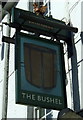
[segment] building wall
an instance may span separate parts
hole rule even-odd
[[[0,109],[1,107],[0,112],[0,120],[2,117],[2,101],[3,95],[2,97],[3,93],[2,95],[3,91],[3,79],[4,69],[3,65],[4,67],[4,61],[1,61],[1,58],[0,61]],[[1,51],[1,44],[0,46],[0,53]],[[1,57],[1,53],[0,55]]]
[[[83,104],[82,99],[83,101],[83,94],[82,96],[83,92],[82,93],[83,89],[83,73],[82,75],[83,71],[83,13],[82,15],[83,11],[83,0],[81,3],[81,64],[80,62],[81,66],[81,80],[80,78],[81,84],[81,91],[80,89],[81,93],[81,98],[80,96],[81,102],[81,110],[83,108]]]
[[[8,83],[8,101],[7,114],[7,118],[27,118],[27,106],[21,105],[16,104],[15,101],[15,46],[14,44],[10,44],[9,57],[9,68]],[[5,107],[3,104],[3,100],[4,92],[3,94],[4,85],[4,81],[5,71],[4,73],[5,69],[5,61],[6,51],[7,53],[6,49],[6,45],[8,44],[4,43],[1,42],[2,40],[1,36],[0,36],[0,109],[1,107],[0,112],[0,119],[2,119],[2,115],[3,107]],[[3,35],[6,36],[7,36],[7,26],[3,24]],[[15,31],[16,30],[12,29],[10,35],[12,37]],[[7,22],[7,15],[3,20],[2,22]],[[27,7],[26,5],[26,8],[23,4],[28,5],[24,3],[23,3],[19,5],[21,6],[23,5],[24,7],[25,10]],[[1,34],[2,34],[1,30],[0,33]],[[2,23],[1,24],[2,26]]]
[[[77,64],[76,62],[77,70],[77,77],[79,86],[78,84],[79,89],[78,87],[77,89],[79,90],[80,102],[80,108],[83,108],[82,101],[82,90],[83,92],[82,87],[83,85],[81,80],[82,78],[81,79],[82,70],[81,69],[82,65],[81,67],[82,61],[81,62],[82,58],[81,54],[82,52],[81,53],[82,46],[81,45],[82,43],[80,35],[81,31],[81,4],[82,0],[77,0],[72,2],[70,0],[69,5],[69,13],[72,25],[78,28],[78,34],[77,32],[74,36],[74,45],[76,50],[75,53],[76,51],[77,61],[76,60]],[[76,81],[75,80],[76,76],[73,76],[73,78],[74,84]],[[79,104],[77,100],[76,102],[77,106]],[[74,57],[73,59],[75,59]],[[75,98],[76,100],[76,97]],[[75,100],[74,101],[75,103]]]
[[[83,22],[82,23],[83,15],[82,17],[83,5],[83,0],[74,0],[76,1],[68,0],[70,1],[62,0],[55,0],[57,1],[50,0],[51,10],[51,12],[49,12],[53,17],[53,18],[65,21],[67,23],[68,23],[70,19],[73,26],[78,28],[78,33],[74,34],[74,42],[77,58],[77,62],[75,65],[78,69],[77,68],[78,76],[73,77],[74,81],[74,83],[76,78],[79,82],[79,86],[80,102],[80,107],[82,110],[83,106],[83,102],[82,104],[83,98],[82,94],[83,88],[83,72],[82,74],[83,68],[83,52],[82,54],[83,48],[83,38],[80,37],[81,30],[83,33],[83,26],[82,28]],[[30,116],[33,117],[33,116],[35,117],[39,116],[38,117],[40,116],[38,115],[40,110],[38,108],[34,107],[28,107],[23,105],[19,105],[15,104],[15,67],[14,69],[15,63],[15,45],[10,44],[10,54],[9,65],[9,69],[8,92],[8,110],[7,114],[8,118],[27,118],[27,116],[30,117]],[[68,107],[72,109],[74,109],[73,102],[73,95],[72,88],[73,90],[72,81],[72,74],[71,59],[68,59],[67,52],[66,53],[67,49],[66,43],[64,46],[64,52],[66,52],[65,56],[64,54],[65,59],[66,73],[66,83],[67,99]],[[4,47],[2,43],[0,43],[0,75],[0,99],[0,118],[2,118],[2,106],[3,100],[2,102],[3,94],[4,94],[3,91],[4,71],[5,67],[4,69],[5,51],[5,46],[6,44],[4,42]],[[57,118],[58,111],[54,110],[49,110],[49,112],[46,112],[46,108],[42,117],[44,118],[49,115],[49,117]],[[19,3],[17,7],[20,8],[25,9],[25,10],[29,9],[29,0],[28,1],[20,2]],[[4,36],[5,34],[6,26],[4,26]],[[48,2],[44,0],[44,4]],[[76,101],[77,103],[77,105],[79,105],[78,101]],[[33,115],[31,116],[31,112]],[[76,106],[77,108],[79,107],[77,106]],[[12,36],[12,31],[11,34]]]
[[[72,78],[74,82],[74,85],[76,81],[74,80],[76,79],[78,80],[79,88],[78,87],[80,99],[80,108],[83,108],[82,101],[82,85],[83,87],[82,78],[82,61],[83,57],[82,54],[82,50],[83,48],[81,39],[80,35],[81,31],[81,23],[82,25],[81,20],[82,22],[81,18],[81,14],[82,16],[81,11],[82,13],[81,8],[81,4],[82,0],[68,1],[60,1],[60,0],[58,1],[56,0],[56,3],[55,1],[51,3],[52,9],[51,13],[52,13],[54,18],[62,20],[66,22],[67,24],[69,21],[70,20],[73,27],[77,27],[78,29],[78,33],[74,34],[74,44],[76,52],[74,58],[73,56],[72,59],[68,59],[70,60],[67,59],[67,55],[65,55],[66,69],[67,76],[67,80],[68,82],[66,87],[67,89],[68,106],[69,108],[74,109],[73,103],[74,102],[78,102],[76,103],[79,104],[78,101],[75,100],[73,101],[73,95],[72,88],[73,90],[72,82]],[[77,60],[76,62],[78,63],[75,63],[73,62],[75,66],[77,66],[77,68],[75,68],[74,75],[76,70],[77,69],[78,74],[76,78],[76,76],[72,76],[72,60],[73,59],[74,62],[75,57],[74,59],[75,56],[76,56],[77,56]],[[66,46],[63,47],[66,49]],[[76,91],[75,94],[77,94]],[[70,69],[70,73],[69,71]]]

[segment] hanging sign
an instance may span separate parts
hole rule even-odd
[[[21,104],[29,105],[33,106],[37,106],[47,108],[60,110],[66,107],[66,100],[65,81],[65,73],[63,51],[63,47],[61,43],[59,43],[32,35],[25,34],[23,33],[17,32],[16,35],[16,55],[15,59],[16,59],[15,63],[16,75],[16,103]]]

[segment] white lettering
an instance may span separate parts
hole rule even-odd
[[[50,97],[50,102],[53,103],[55,103],[55,99],[51,98]]]
[[[41,101],[41,99],[39,95],[38,97],[38,101]]]
[[[56,104],[58,104],[58,99],[55,99]]]
[[[39,96],[41,95],[36,96],[35,94],[30,94],[22,92],[22,95],[23,99],[27,99],[31,100],[36,101],[47,103],[51,103],[61,105],[62,104],[61,100],[57,98],[53,98],[44,96]]]
[[[47,97],[47,103],[51,102],[50,101],[49,97]]]
[[[46,102],[46,97],[43,97],[42,95],[42,101],[45,102]]]
[[[31,93],[29,96],[27,93],[27,97],[26,95],[27,99],[31,99]]]
[[[59,100],[59,105],[62,104],[60,98]]]
[[[35,95],[32,95],[32,100],[35,100]]]
[[[22,97],[25,98],[26,93],[22,93]]]

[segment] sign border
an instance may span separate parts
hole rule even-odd
[[[44,105],[42,104],[39,105],[38,103],[34,103],[33,101],[33,105],[30,101],[29,104],[27,103],[29,102],[25,100],[24,103],[22,98],[21,95],[21,81],[20,83],[21,78],[20,73],[21,73],[21,69],[20,62],[19,62],[21,57],[20,54],[19,55],[21,49],[20,46],[21,39],[19,38],[22,36],[27,37],[25,38],[29,37],[33,39],[34,37],[34,42],[36,38],[36,41],[40,41],[50,44],[55,45],[59,45],[60,47],[61,54],[60,52],[62,63],[62,69],[61,67],[62,71],[62,74],[63,78],[61,82],[62,85],[63,83],[63,96],[60,97],[64,97],[61,99],[63,99],[64,105],[63,104],[61,109],[59,106],[60,105],[51,106],[47,106],[47,109],[53,109],[60,110],[67,107],[66,91],[66,87],[65,80],[66,78],[65,69],[64,65],[65,67],[64,61],[63,46],[63,45],[64,44],[60,43],[54,41],[48,40],[44,38],[41,38],[36,36],[23,33],[17,31],[16,33],[16,37],[15,52],[15,72],[16,70],[15,75],[16,79],[15,77],[16,81],[15,79],[16,83],[16,102],[17,104],[29,105],[41,107],[46,108],[46,105],[45,107],[41,105]],[[27,91],[22,91],[25,92]],[[30,92],[29,90],[28,92]]]

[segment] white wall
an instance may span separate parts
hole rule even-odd
[[[16,104],[15,101],[15,45],[10,44],[10,51],[9,66],[9,74],[8,78],[9,76],[8,83],[8,105],[7,114],[7,118],[27,118],[27,106],[21,105]],[[3,96],[4,92],[3,94],[3,89],[4,85],[3,87],[4,75],[4,68],[5,70],[4,65],[4,63],[5,57],[2,61],[1,59],[1,55],[2,47],[1,36],[0,39],[0,119],[2,119],[2,112]],[[21,0],[22,3],[18,3],[20,4],[16,7],[21,8],[25,8],[23,9],[27,10],[27,1],[23,3],[23,1]],[[6,35],[7,28],[4,24],[3,26],[3,33],[5,37]],[[8,21],[7,20],[6,16],[3,21],[4,22]],[[12,32],[13,34],[15,30],[12,30],[11,35],[12,37]],[[6,51],[4,49],[4,58],[5,56]],[[0,33],[1,35],[1,31]]]
[[[64,0],[51,0],[51,13],[53,17],[53,18],[61,20],[64,18],[65,11],[64,13],[65,10],[64,7],[65,9],[65,4]]]
[[[81,61],[83,58],[83,44],[82,44],[80,39],[81,25],[82,24],[83,26],[83,22],[81,24],[81,21],[83,19],[82,13],[81,15],[81,5],[82,0],[77,4],[76,4],[75,3],[79,0],[70,0],[69,0],[69,4],[65,1],[67,0],[51,0],[51,6],[52,10],[51,13],[53,16],[53,18],[61,20],[63,19],[66,22],[68,22],[69,18],[70,17],[72,22],[73,26],[78,28],[78,33],[74,35],[75,40],[73,41],[77,44],[75,44],[77,53],[77,62],[80,63],[76,65],[80,66],[78,68],[79,89],[80,93],[81,107],[82,109],[83,107],[83,91],[83,79],[83,62],[78,62]],[[8,117],[11,118],[26,118],[27,116],[27,107],[22,105],[16,105],[15,102],[15,69],[14,71],[15,59],[14,61],[15,54],[14,49],[15,51],[15,46],[11,44],[10,47],[10,54],[9,75],[9,82],[8,95],[9,93],[8,100]],[[3,89],[4,67],[4,60],[0,61],[0,109],[0,119],[2,115],[2,95]],[[71,96],[72,98],[72,89],[70,89],[71,87],[71,82],[70,82],[72,78],[71,73],[69,74],[67,74],[67,79],[68,83],[66,87],[67,89],[67,95],[68,107],[72,109],[73,108],[72,101]],[[27,5],[25,2],[24,4],[22,0],[21,1],[17,7],[20,8],[27,10]],[[69,69],[71,69],[71,63],[69,59],[69,67],[70,68],[68,68],[68,60],[66,55],[65,54],[66,66],[66,72],[68,72],[68,69]],[[53,110],[53,117],[54,119],[57,115],[58,111]],[[71,10],[70,16],[69,15],[68,12]],[[74,5],[74,3],[77,6],[73,7],[71,7]],[[1,44],[0,46],[0,53],[1,51]],[[5,33],[5,27],[4,29],[4,35]],[[82,16],[82,19],[81,19],[81,16]],[[79,39],[79,42],[76,41],[78,41]],[[83,7],[83,4],[82,5]],[[71,9],[72,8],[74,9]],[[83,12],[83,9],[82,10]],[[82,30],[83,32],[83,29]],[[66,50],[66,47],[65,48]]]
[[[82,38],[81,51],[81,60],[82,58],[81,67],[81,109],[83,109],[83,38]],[[83,33],[83,0],[81,3],[81,30]]]
[[[81,39],[80,35],[81,29],[82,26],[82,32],[83,30],[83,17],[82,13],[83,9],[83,3],[82,6],[82,12],[81,9],[81,4],[82,0],[66,0],[68,1],[63,0],[65,1],[63,2],[59,0],[57,3],[57,0],[55,2],[54,0],[51,4],[52,10],[51,14],[52,13],[54,18],[56,19],[60,19],[60,21],[63,17],[64,19],[65,20],[63,21],[68,22],[70,18],[73,26],[73,27],[77,27],[78,29],[78,34],[77,32],[74,36],[74,41],[76,49],[77,54],[77,58],[78,74],[79,87],[78,90],[79,88],[80,100],[80,107],[82,110],[83,106],[83,94],[82,96],[83,92],[82,93],[83,89],[83,79],[82,81],[83,77],[83,61],[81,62],[80,62],[83,58],[83,45],[80,39]],[[69,74],[67,74],[67,80],[68,82],[66,87],[67,93],[67,99],[68,107],[72,109],[73,109],[73,101],[72,96],[73,98],[72,85],[71,87],[72,81],[72,75],[70,70]],[[66,54],[65,56],[66,70],[66,74],[68,71],[68,69],[71,69],[71,61],[70,59],[68,60]],[[69,66],[68,68],[68,63],[69,61]],[[54,113],[55,115],[55,110]],[[81,18],[82,16],[82,20]]]
[[[8,90],[8,116],[7,114],[8,118],[27,118],[27,107],[23,105],[15,104],[15,99],[16,95],[15,90],[15,84],[16,86],[15,81],[15,67],[14,69],[15,63],[15,45],[12,45],[11,43],[10,48],[10,57],[9,64],[10,62],[9,67],[9,80],[8,87],[9,85]]]
[[[51,0],[51,7],[52,11],[51,12],[53,16],[53,18],[58,19],[63,21],[67,24],[69,21],[69,14],[68,13],[69,9],[69,5],[66,3],[69,3],[65,0],[53,0],[55,1]],[[71,91],[70,87],[71,89],[70,84],[71,86],[70,78],[71,80],[70,74],[67,74],[67,78],[66,82],[67,84],[66,88],[67,94],[67,104],[69,108],[72,108],[72,104],[71,103],[72,101],[71,96],[72,96],[71,93],[72,95]],[[66,70],[66,74],[68,71],[68,61],[67,54],[65,54],[65,60]],[[53,118],[57,118],[58,112],[60,111],[53,110]],[[65,45],[64,47],[64,52],[65,52],[67,48],[66,47]]]
[[[2,99],[3,87],[2,88],[3,84],[3,80],[4,68],[4,59],[2,62],[0,57],[0,119],[2,118]],[[1,57],[1,44],[0,46],[0,55]]]
[[[83,46],[82,45],[80,34],[81,32],[81,4],[82,0],[79,1],[77,0],[74,2],[73,0],[73,5],[71,1],[70,3],[70,8],[71,10],[70,15],[71,21],[73,25],[74,26],[78,28],[78,32],[79,33],[75,34],[74,39],[74,41],[76,49],[77,55],[77,66],[79,66],[78,69],[78,75],[79,85],[79,89],[78,87],[80,94],[80,100],[81,104],[80,102],[80,108],[83,108],[83,103],[82,102],[83,100],[82,95],[83,97],[82,92],[83,90],[82,85],[83,87],[82,79],[82,75],[81,77],[82,72],[81,68],[82,66],[82,62],[80,62],[83,58],[81,54],[83,52],[81,50]]]
[[[8,95],[8,118],[27,118],[27,106],[16,104],[15,103],[15,93],[16,95],[15,90],[15,45],[11,44],[10,47],[10,57],[9,64],[10,62],[9,67],[9,83],[8,87],[9,86],[8,93],[9,97]],[[21,9],[27,10],[27,1],[23,0],[25,1],[20,0],[19,4],[16,6]],[[11,34],[12,36],[12,31]]]

